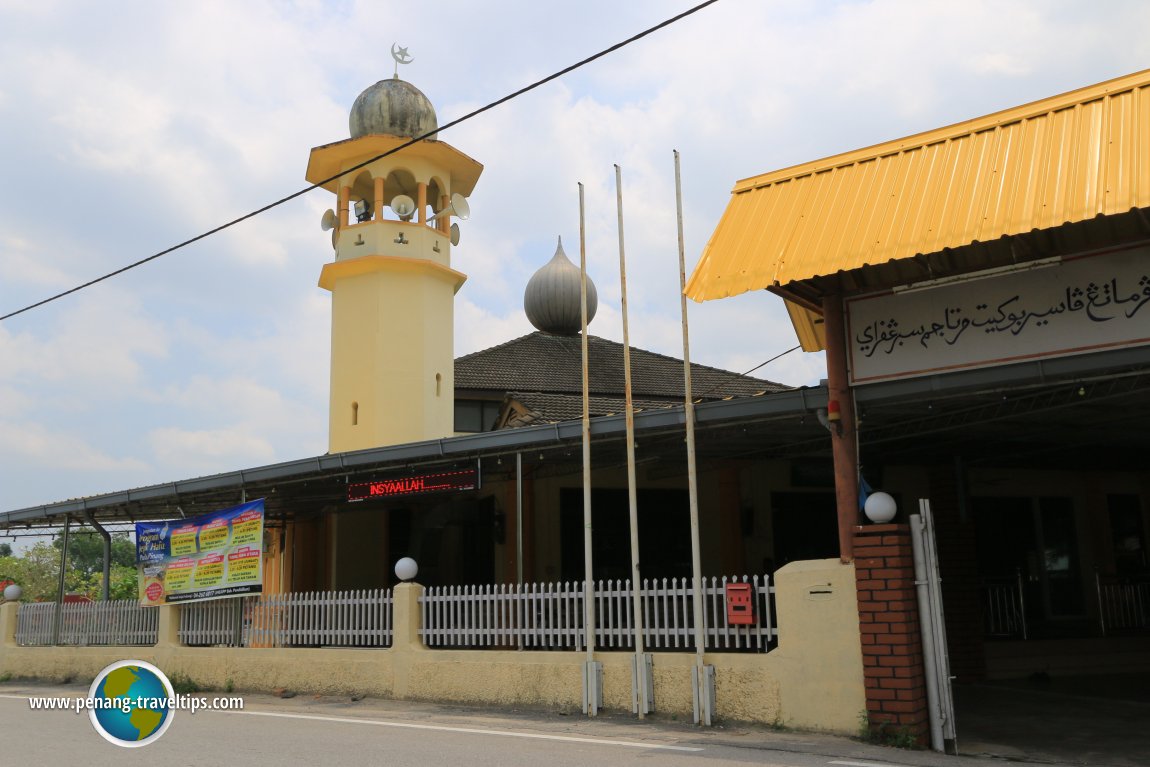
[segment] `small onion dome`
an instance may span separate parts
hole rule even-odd
[[[362,92],[354,103],[349,116],[350,137],[357,138],[372,134],[382,134],[413,138],[436,130],[438,126],[435,111],[430,101],[419,89],[407,82],[396,77],[379,81]]]
[[[577,335],[581,329],[580,269],[571,262],[564,252],[560,238],[555,254],[551,260],[534,274],[527,285],[524,296],[524,308],[529,321],[540,331],[560,335]],[[588,277],[587,290],[588,324],[593,318],[597,308],[597,293],[592,280]]]

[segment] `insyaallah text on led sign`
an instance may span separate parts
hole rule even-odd
[[[430,493],[477,490],[480,486],[480,474],[478,466],[469,468],[442,472],[406,475],[379,479],[369,482],[353,483],[348,486],[348,501],[353,502],[371,499],[381,499]]]

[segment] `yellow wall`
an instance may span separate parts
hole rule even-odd
[[[332,290],[332,355],[329,430],[330,451],[339,452],[446,437],[453,434],[453,297],[464,278],[460,273],[426,261],[398,257],[368,256],[332,263],[325,267],[320,284]]]
[[[16,677],[90,679],[111,662],[131,658],[152,662],[169,675],[181,674],[209,687],[267,691],[282,687],[323,694],[358,694],[394,698],[511,706],[534,706],[578,710],[581,704],[583,652],[454,651],[425,649],[418,640],[419,586],[406,584],[395,588],[394,647],[383,650],[224,648],[191,648],[179,646],[175,638],[176,609],[162,608],[160,640],[155,647],[65,648],[16,647],[14,642],[16,605],[0,606],[0,673]],[[777,624],[780,629],[778,648],[767,654],[707,653],[705,660],[716,667],[716,716],[723,719],[854,734],[865,702],[853,565],[822,560],[789,564],[777,573]],[[655,712],[685,717],[692,711],[691,676],[693,653],[653,653]],[[604,709],[629,712],[631,690],[630,653],[597,653],[604,668]]]

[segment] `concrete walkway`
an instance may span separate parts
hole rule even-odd
[[[1150,764],[1150,674],[1067,677],[1041,677],[1003,682],[959,686],[955,688],[958,747],[961,754],[994,757],[1012,760],[1120,767],[1145,767]]]

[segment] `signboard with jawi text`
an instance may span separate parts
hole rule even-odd
[[[1150,248],[1142,247],[1021,266],[1016,271],[972,275],[951,283],[857,297],[847,300],[847,345],[852,383],[858,384],[1133,346],[1150,344],[1150,252]]]

